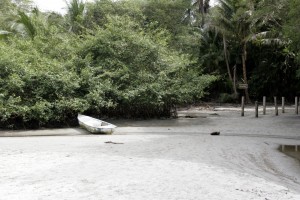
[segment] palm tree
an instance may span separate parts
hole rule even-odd
[[[13,26],[13,29],[22,34],[25,35],[29,36],[32,40],[37,34],[37,30],[35,25],[34,24],[34,19],[24,12],[19,10],[18,13],[16,22]]]
[[[187,9],[184,18],[183,16],[183,21],[187,21],[192,24],[195,20],[193,20],[197,18],[198,13],[200,13],[201,17],[200,27],[203,28],[206,20],[205,21],[207,13],[208,14],[210,6],[210,4],[209,6],[210,0],[192,0],[191,7],[192,8]]]
[[[237,97],[237,91],[235,81],[235,70],[232,70],[230,66],[230,52],[228,47],[228,43],[230,43],[231,47],[236,45],[231,43],[233,42],[231,41],[235,41],[235,35],[236,29],[235,24],[233,21],[235,16],[236,10],[233,3],[234,0],[228,0],[226,1],[220,0],[218,5],[217,8],[217,14],[213,19],[209,25],[209,28],[212,29],[221,35],[223,43],[223,50],[224,58],[226,65],[228,77],[233,89],[234,96]],[[236,67],[236,62],[235,65]]]
[[[254,9],[255,2],[250,0],[251,1],[235,0],[219,0],[219,4],[217,6],[218,13],[216,17],[209,26],[220,34],[222,35],[223,40],[223,44],[224,56],[228,73],[229,79],[231,81],[235,95],[237,94],[235,82],[235,78],[233,78],[235,75],[230,68],[230,62],[231,52],[237,52],[235,56],[236,62],[241,59],[242,63],[242,78],[243,83],[248,85],[247,70],[247,46],[253,35],[251,28],[251,24],[250,19]],[[246,102],[250,102],[248,88],[246,88],[245,91]],[[233,63],[235,67],[239,65],[237,63]]]
[[[18,20],[22,21],[26,16],[22,16],[24,12],[25,15],[27,15],[32,9],[32,1],[30,0],[1,0],[0,3],[0,29],[10,31],[14,31],[9,29],[11,29],[13,25],[16,25],[16,20]],[[23,12],[21,15],[19,11],[21,11]]]
[[[205,72],[210,73],[214,73],[218,71],[220,63],[224,60],[223,56],[223,52],[220,48],[219,49],[221,41],[219,36],[218,38],[215,33],[213,31],[209,30],[203,30],[205,31],[201,31],[200,46],[200,54],[199,58],[200,58],[199,62],[202,64],[205,69]]]
[[[78,33],[81,31],[82,27],[82,25],[84,17],[85,3],[84,3],[80,0],[72,0],[69,2],[68,2],[65,0],[68,8],[68,16],[70,25],[70,29],[69,30],[73,32]]]
[[[198,10],[201,15],[201,27],[203,27],[205,23],[205,15],[208,13],[209,5],[210,0],[196,0],[196,3],[195,1],[194,5],[198,5]]]

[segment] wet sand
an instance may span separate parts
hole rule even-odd
[[[269,110],[268,115],[255,118],[251,109],[247,110],[245,117],[240,117],[239,109],[215,109],[205,110],[194,108],[189,111],[179,111],[180,119],[150,120],[117,120],[113,121],[118,127],[114,135],[91,135],[80,129],[67,129],[18,132],[1,132],[0,135],[9,136],[16,135],[21,136],[44,135],[44,137],[35,136],[27,137],[0,137],[0,199],[111,199],[152,199],[205,199],[209,200],[226,199],[255,199],[267,200],[300,199],[300,162],[278,150],[281,145],[300,145],[300,116],[293,113],[291,108],[286,114],[275,117]],[[220,131],[220,136],[210,136],[212,131]],[[115,143],[104,143],[110,141]]]

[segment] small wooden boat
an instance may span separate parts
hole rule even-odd
[[[78,114],[78,118],[79,124],[82,128],[84,128],[90,132],[95,134],[97,133],[108,134],[112,134],[114,130],[117,126],[114,125],[104,121],[97,119],[84,115]]]

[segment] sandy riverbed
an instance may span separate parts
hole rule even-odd
[[[188,115],[197,118],[180,118],[175,120],[121,121],[113,121],[119,126],[114,135],[89,135],[78,129],[47,130],[34,132],[2,132],[0,135],[46,135],[56,134],[62,136],[26,137],[0,137],[0,199],[7,200],[21,199],[26,200],[70,199],[104,200],[108,199],[121,200],[159,200],[180,199],[229,200],[236,199],[271,200],[300,199],[300,162],[278,151],[279,145],[300,145],[300,116],[296,116],[291,109],[288,113],[275,117],[270,111],[267,116],[261,116],[256,120],[251,110],[247,110],[245,117],[241,118],[239,112],[233,109],[218,109],[207,111],[194,109],[187,111],[180,111],[181,116]],[[209,136],[211,131],[221,131],[221,136]],[[108,141],[118,142],[123,144],[104,143]]]

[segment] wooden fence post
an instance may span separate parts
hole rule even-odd
[[[258,101],[255,101],[255,117],[258,118]]]
[[[298,97],[295,97],[295,114],[299,115],[298,114],[298,104],[299,106],[298,101]]]
[[[266,96],[263,96],[263,115],[266,115]]]
[[[275,115],[278,116],[278,110],[277,97],[274,97],[275,111]]]
[[[241,105],[241,116],[244,116],[244,106],[245,100],[244,96],[242,96]]]
[[[285,97],[282,97],[282,113],[285,113]]]

